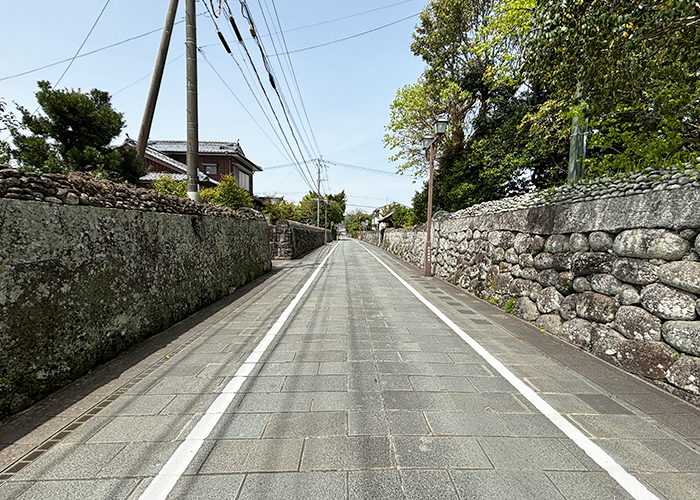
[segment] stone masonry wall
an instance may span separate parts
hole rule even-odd
[[[434,217],[432,238],[434,274],[617,366],[648,379],[693,402],[700,404],[700,174],[695,170],[685,171],[651,171],[625,179],[600,179],[592,183],[567,186],[547,192],[481,204],[452,214],[440,213]],[[381,246],[407,261],[422,267],[426,228],[422,226],[411,229],[386,229]],[[377,243],[377,234],[362,234],[361,239]]]
[[[324,229],[299,223],[292,221],[279,219],[274,227],[271,240],[272,254],[273,259],[285,260],[298,258],[306,254],[319,247],[324,245]],[[326,237],[328,242],[332,241],[332,231],[326,230]]]
[[[148,336],[161,331],[271,269],[266,220],[252,210],[233,211],[95,179],[80,174],[45,176],[30,175],[7,169],[0,172],[0,417],[19,411]]]

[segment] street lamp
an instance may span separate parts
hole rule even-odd
[[[424,260],[424,277],[430,277],[432,274],[432,262],[431,239],[432,207],[433,181],[435,148],[441,139],[446,130],[448,123],[447,119],[439,118],[434,124],[434,130],[435,136],[427,136],[423,137],[422,142],[423,148],[429,151],[429,176],[428,195],[427,218],[427,230],[425,251]]]

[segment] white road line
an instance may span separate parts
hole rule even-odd
[[[158,474],[140,496],[138,500],[165,500],[176,484],[239,391],[248,376],[281,329],[337,247],[336,243],[295,297],[249,356],[239,368],[236,373],[185,439],[166,463]]]
[[[373,257],[416,297],[458,335],[519,392],[593,460],[601,467],[633,497],[638,500],[660,500],[652,493],[638,480],[623,468],[611,457],[607,453],[594,443],[545,401],[539,395],[516,376],[482,346],[462,330],[434,305],[426,299],[364,245],[359,245]]]

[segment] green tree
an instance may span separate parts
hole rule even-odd
[[[229,208],[233,210],[244,207],[252,208],[252,198],[247,190],[238,185],[235,179],[232,175],[223,175],[220,180],[216,188],[205,189],[200,192],[200,201],[203,203],[209,203]]]
[[[320,204],[318,201],[319,196],[314,192],[310,192],[304,196],[295,208],[294,219],[295,221],[310,225],[316,225],[318,208],[320,208],[319,217],[320,226],[323,227],[327,219],[326,229],[330,228],[334,225],[340,224],[344,219],[347,198],[343,190],[335,195],[328,195],[327,199],[321,198]],[[328,215],[326,220],[326,218],[326,201],[328,205]]]
[[[123,115],[112,108],[110,95],[106,92],[94,89],[87,93],[74,90],[56,90],[46,81],[39,81],[36,97],[42,112],[38,114],[18,105],[18,110],[21,116],[19,122],[4,121],[10,130],[13,146],[10,154],[23,168],[39,172],[59,172],[95,170],[106,174],[115,179],[138,183],[142,171],[136,160],[136,150],[110,147],[111,141],[119,135],[125,126]]]
[[[365,213],[358,209],[357,209],[350,212],[345,216],[344,225],[347,232],[351,237],[355,238],[358,232],[363,230],[363,227],[368,227],[372,219],[371,215]]]
[[[381,217],[386,216],[393,212],[392,216],[393,226],[399,228],[411,226],[413,219],[413,210],[405,205],[395,202],[385,205],[380,212]]]
[[[156,191],[162,194],[179,196],[183,198],[187,196],[186,182],[182,181],[177,181],[168,175],[162,174],[157,177],[152,183],[152,188]]]
[[[269,218],[270,224],[274,225],[278,220],[283,219],[292,220],[294,216],[295,206],[293,202],[286,201],[282,198],[276,198],[272,197],[269,201],[264,204],[263,214]]]
[[[561,2],[553,0],[538,0],[534,19],[539,28],[529,41],[527,72],[528,78],[551,90],[554,106],[572,113],[576,104],[571,97],[579,89],[590,121],[589,150],[587,157],[587,170],[593,175],[603,175],[620,171],[694,161],[700,149],[700,53],[700,4],[689,0],[651,0],[637,3],[624,0],[609,0],[589,2]]]

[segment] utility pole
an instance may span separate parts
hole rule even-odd
[[[144,158],[154,114],[165,65],[178,5],[178,0],[170,0],[170,2],[162,35],[158,54],[151,82],[137,143],[137,161],[142,165]]]
[[[324,200],[325,202],[325,211],[324,232],[324,245],[328,244],[327,238],[328,216],[327,218],[328,208],[328,200]]]
[[[321,172],[321,161],[319,158],[318,162],[318,166],[317,195],[317,227],[320,227],[320,198],[321,192],[320,194]]]
[[[186,0],[185,8],[186,24],[186,59],[187,89],[187,150],[186,154],[187,174],[187,196],[194,201],[199,201],[199,193],[198,174],[199,166],[198,133],[197,58],[196,29],[196,0]]]

